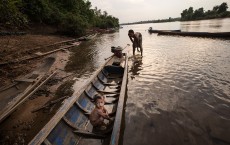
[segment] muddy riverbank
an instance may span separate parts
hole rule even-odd
[[[50,51],[56,49],[57,46],[51,47],[43,47],[57,42],[58,42],[66,40],[73,39],[73,38],[63,36],[47,35],[37,35],[27,34],[29,35],[17,36],[4,36],[0,37],[0,45],[1,43],[0,52],[0,62],[5,62],[14,60],[22,58],[22,57],[31,55],[36,52],[45,52]],[[36,59],[15,64],[2,66],[0,68],[0,86],[3,86],[8,84],[17,77],[25,75],[38,66],[42,60],[42,58],[38,58],[40,59]]]
[[[29,73],[33,71],[43,63],[46,58],[51,56],[55,58],[55,62],[47,73],[46,77],[56,71],[55,75],[37,91],[25,102],[17,108],[18,109],[14,112],[0,124],[0,144],[27,144],[33,137],[47,122],[54,114],[61,104],[64,99],[69,97],[73,94],[72,86],[74,82],[72,73],[65,72],[65,67],[68,61],[71,54],[71,49],[76,49],[81,42],[75,42],[75,46],[69,49],[65,49],[56,52],[49,55],[26,61],[0,66],[0,86],[2,87],[12,83],[16,78],[20,78]],[[0,62],[5,62],[11,60],[15,60],[38,53],[45,53],[59,48],[60,47],[65,46],[65,43],[61,43],[57,45],[49,46],[46,45],[54,44],[58,42],[62,42],[68,40],[75,39],[70,37],[49,35],[36,35],[28,34],[30,35],[18,36],[5,36],[0,38],[0,42],[1,46],[0,50],[1,52]]]

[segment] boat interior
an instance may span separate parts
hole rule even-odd
[[[98,93],[102,93],[105,97],[105,106],[111,118],[115,118],[116,113],[120,95],[120,91],[122,86],[122,82],[124,75],[124,69],[126,62],[126,58],[125,60],[126,55],[122,58],[112,57],[107,62],[95,75],[88,83],[85,87],[85,89],[81,91],[74,94],[77,98],[74,102],[64,114],[64,115],[59,118],[56,125],[51,130],[44,140],[42,144],[62,145],[67,144],[75,145],[78,144],[104,144],[109,142],[110,138],[113,128],[113,122],[108,125],[106,130],[103,131],[97,130],[92,126],[89,120],[89,115],[95,106],[94,101],[94,95]],[[39,135],[42,135],[43,130],[41,130],[39,134],[32,140],[31,144],[33,144],[33,141],[36,141],[36,137],[40,138]],[[45,126],[44,131],[49,127],[49,123]],[[59,112],[62,111],[60,107]],[[53,118],[54,123],[55,122],[55,118]]]

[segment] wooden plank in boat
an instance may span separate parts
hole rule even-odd
[[[83,111],[85,112],[83,113],[89,113],[91,112],[85,109],[77,102],[76,101],[77,106]]]
[[[86,137],[94,138],[99,139],[101,139],[107,137],[106,135],[98,134],[90,132],[83,130],[75,130],[74,133],[81,136]]]
[[[35,82],[36,79],[16,79],[13,81],[20,82],[27,82],[31,83]]]
[[[98,92],[108,94],[121,94],[115,91],[110,92],[108,91],[97,90]]]
[[[48,145],[52,145],[49,141],[48,139],[45,139],[43,143],[43,144]]]

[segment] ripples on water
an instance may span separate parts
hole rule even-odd
[[[113,34],[106,34],[99,37],[95,40],[81,45],[81,47],[74,50],[75,54],[72,59],[74,61],[66,68],[74,69],[77,74],[76,78],[88,78],[99,66],[103,64],[105,58],[111,55],[110,46],[124,46],[130,42],[126,32],[131,28],[142,33],[143,37],[144,56],[141,62],[135,63],[129,60],[129,74],[127,98],[125,113],[125,120],[123,142],[124,145],[145,145],[154,144],[158,145],[187,144],[192,145],[197,144],[201,145],[208,144],[222,144],[220,145],[230,144],[230,48],[230,40],[211,39],[187,37],[176,37],[151,35],[146,31],[152,24],[147,24],[143,25],[138,25],[126,26],[118,32]],[[168,26],[164,29],[177,29],[178,23],[167,23],[162,26]],[[131,46],[126,49],[130,57],[132,53]],[[160,28],[162,24],[154,24],[155,28]],[[226,25],[230,24],[229,20]]]

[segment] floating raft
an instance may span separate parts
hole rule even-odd
[[[78,144],[88,144],[92,145],[101,144],[101,139],[107,144],[114,145],[118,145],[119,141],[121,126],[123,110],[124,110],[125,94],[127,83],[127,78],[128,68],[127,64],[128,60],[126,54],[123,54],[121,59],[114,56],[107,60],[104,65],[100,67],[90,79],[71,97],[65,100],[63,104],[59,109],[54,116],[29,143],[31,145],[46,144],[51,145],[65,145],[69,144],[73,145]],[[105,108],[107,109],[109,114],[114,120],[105,131],[99,131],[94,128],[90,123],[89,119],[89,115],[94,108],[94,95],[98,93],[103,93],[105,96]]]

